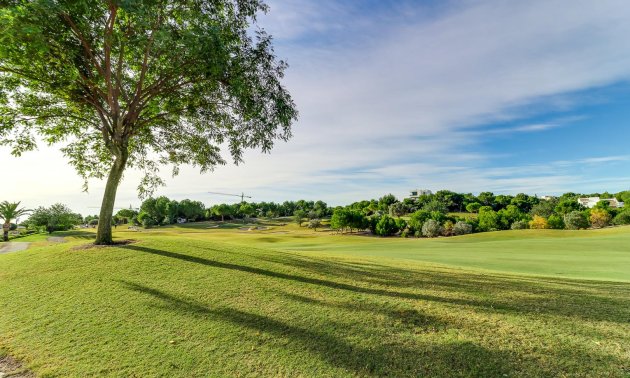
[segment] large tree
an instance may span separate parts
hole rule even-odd
[[[287,64],[275,58],[271,37],[255,25],[257,13],[268,11],[262,0],[163,0],[141,1],[115,0],[7,0],[0,4],[0,144],[10,145],[15,156],[35,148],[38,137],[49,143],[63,143],[62,151],[86,182],[90,178],[106,179],[96,244],[112,244],[111,221],[117,189],[126,168],[133,167],[146,173],[138,188],[142,197],[149,195],[156,186],[163,183],[158,174],[159,165],[171,164],[175,175],[180,164],[192,164],[204,172],[226,162],[221,153],[221,146],[228,151],[235,163],[241,162],[244,148],[260,148],[267,153],[276,139],[287,140],[297,113],[289,92],[279,83]]]

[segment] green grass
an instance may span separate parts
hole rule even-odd
[[[308,231],[295,225],[273,226],[267,231],[244,231],[237,227],[213,228],[201,223],[136,232],[117,230],[119,239],[137,239],[138,243],[111,248],[75,249],[93,235],[89,232],[76,233],[63,244],[39,244],[27,251],[0,256],[0,354],[7,353],[22,360],[27,367],[43,377],[134,376],[204,377],[209,376],[471,376],[486,377],[595,376],[622,377],[630,375],[630,296],[628,228],[573,233],[543,232],[499,233],[438,240],[381,239]],[[568,278],[551,272],[562,268],[562,259],[572,267],[565,269],[589,280]],[[566,261],[571,248],[582,246],[573,256],[589,264],[579,271],[580,262]],[[549,272],[526,261],[525,257],[554,266]],[[599,269],[589,266],[599,261]]]
[[[630,281],[630,226],[587,231],[529,230],[505,231],[475,234],[459,237],[428,239],[377,238],[355,235],[334,235],[329,231],[314,232],[291,224],[285,227],[259,232],[220,232],[216,230],[213,234],[224,242],[272,248],[278,250],[319,255],[398,260],[430,262],[458,267],[537,275],[547,275],[572,278],[606,280]],[[190,236],[204,239],[208,237],[207,232],[194,234]],[[182,232],[191,231],[189,226],[180,226]]]

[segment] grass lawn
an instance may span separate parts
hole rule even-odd
[[[503,232],[434,240],[377,239],[359,236],[338,236],[290,225],[264,224],[271,229],[250,231],[241,224],[197,224],[135,232],[118,229],[116,238],[138,240],[130,245],[108,248],[77,249],[93,237],[90,231],[72,234],[64,244],[38,243],[27,251],[0,255],[0,352],[15,356],[37,375],[58,377],[115,376],[128,377],[153,376],[185,377],[204,376],[468,376],[489,377],[592,376],[627,377],[630,373],[630,228],[576,232]]]

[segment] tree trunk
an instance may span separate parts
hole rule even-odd
[[[3,240],[4,242],[8,242],[9,238],[8,234],[9,236],[10,223],[5,223],[3,226]]]
[[[108,177],[103,198],[99,216],[97,234],[95,244],[100,245],[113,245],[112,230],[112,223],[113,213],[117,189],[126,165],[127,156],[122,157],[117,157],[113,164]]]

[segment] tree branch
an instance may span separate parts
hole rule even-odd
[[[95,55],[92,47],[88,41],[87,41],[70,16],[66,13],[62,13],[61,16],[64,19],[75,35],[79,40],[84,48],[85,51],[89,58],[92,62],[94,66],[100,74],[104,76],[103,68],[98,61]]]

